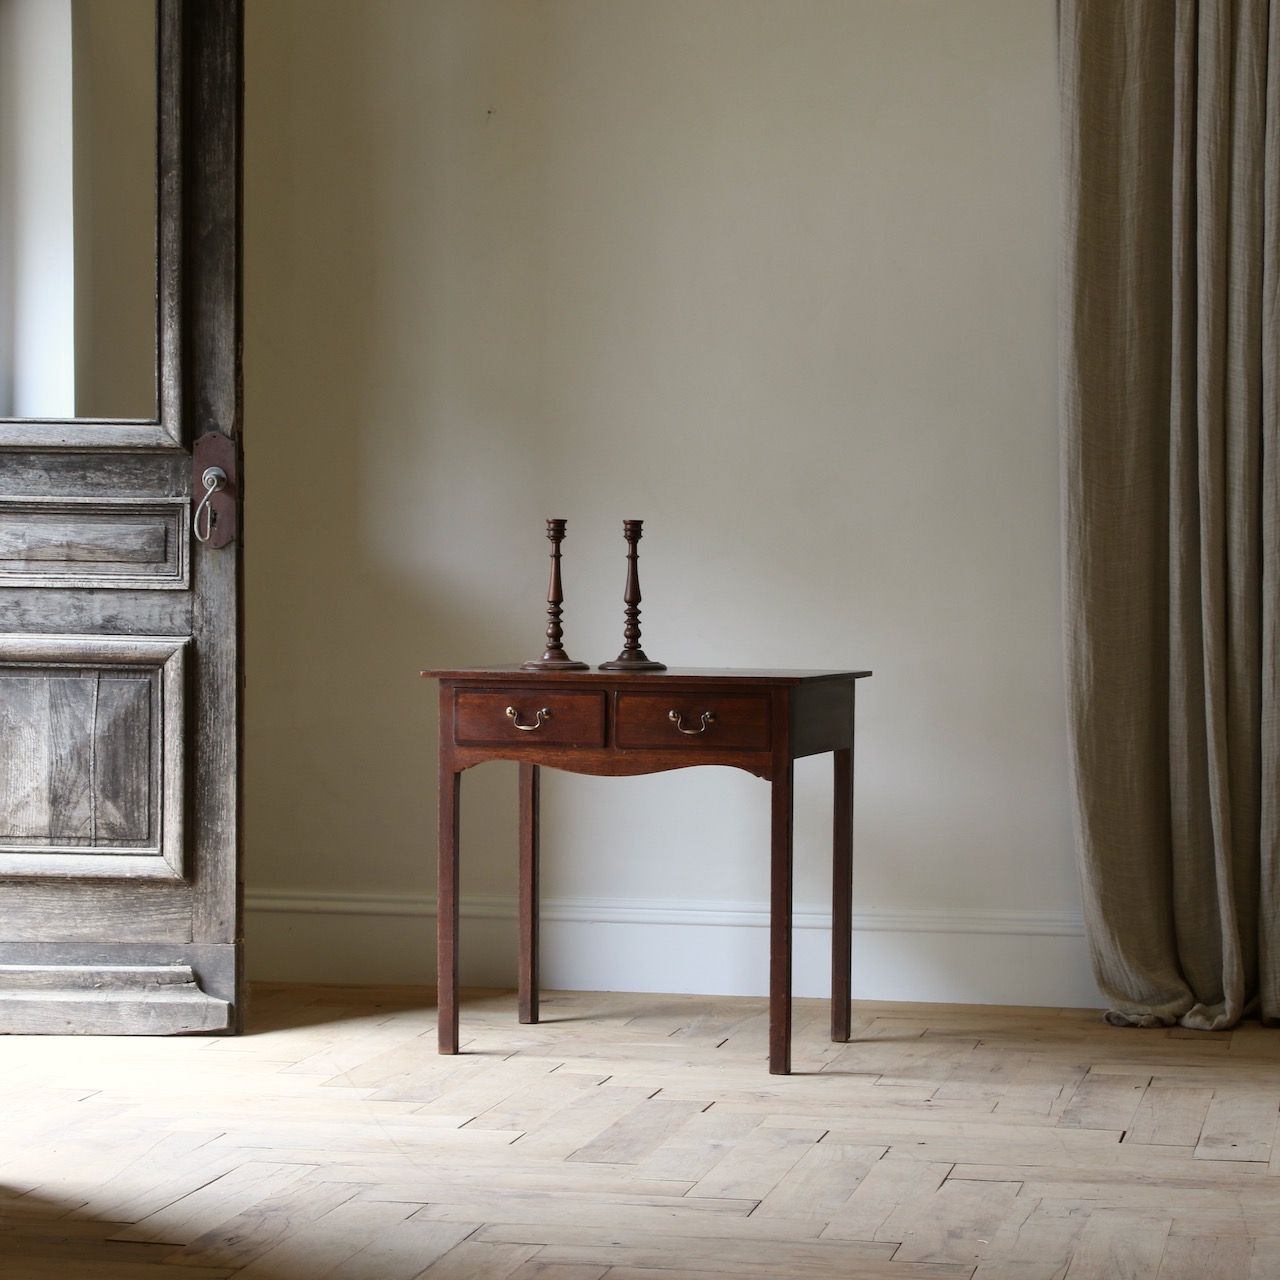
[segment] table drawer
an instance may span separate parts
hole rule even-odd
[[[668,748],[704,746],[708,749],[767,750],[770,744],[770,701],[765,694],[724,694],[713,692],[630,693],[618,692],[615,705],[615,741],[619,748]]]
[[[605,694],[601,691],[538,691],[525,685],[518,689],[501,690],[457,690],[454,717],[454,741],[461,745],[490,745],[512,743],[594,746],[604,746]]]

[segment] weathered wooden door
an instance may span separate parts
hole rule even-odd
[[[240,1017],[239,764],[241,669],[239,650],[240,232],[241,0],[160,0],[154,11],[154,165],[154,413],[149,417],[69,416],[11,416],[0,420],[0,1032],[153,1033],[235,1031]],[[109,331],[112,321],[110,296],[94,304]]]

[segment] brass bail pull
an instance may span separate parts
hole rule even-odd
[[[506,710],[506,715],[512,722],[516,729],[526,732],[532,732],[539,728],[545,720],[549,720],[552,715],[550,708],[542,708],[535,713],[535,718],[533,724],[520,724],[519,719],[519,713],[516,708],[509,706]]]
[[[684,726],[681,713],[673,708],[668,714],[668,718],[675,726],[680,733],[690,736],[694,736],[704,733],[710,725],[714,723],[716,719],[714,712],[708,711],[701,714],[699,728],[690,728]]]

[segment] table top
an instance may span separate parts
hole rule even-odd
[[[559,670],[548,668],[529,670],[516,664],[494,666],[424,670],[420,674],[425,678],[474,681],[499,680],[560,681],[577,684],[615,684],[633,682],[638,685],[665,683],[750,683],[780,685],[864,678],[872,675],[871,671],[732,668],[669,668],[663,671]]]

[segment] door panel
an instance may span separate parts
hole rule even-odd
[[[240,425],[240,143],[242,10],[240,0],[158,0],[157,418],[153,421],[0,419],[0,1033],[152,1034],[238,1030],[241,1013],[239,758],[241,699],[239,543],[213,549],[191,538],[192,439],[213,431],[226,438],[238,472]]]
[[[30,636],[0,636],[0,740],[7,744],[0,766],[0,876],[131,877],[179,881],[184,874],[185,702],[184,660],[187,638]]]
[[[0,773],[0,852],[25,847],[61,852],[83,848],[111,851],[145,848],[158,821],[155,804],[158,725],[153,724],[154,680],[130,678],[133,672],[116,672],[107,668],[75,669],[0,665],[0,736],[8,743],[5,768]]]
[[[0,584],[33,587],[151,589],[181,590],[189,586],[188,563],[190,507],[189,500],[156,498],[140,501],[115,498],[0,499]]]

